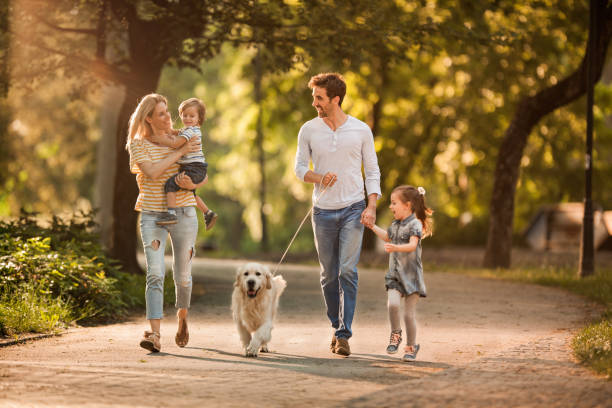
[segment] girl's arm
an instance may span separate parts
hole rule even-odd
[[[186,143],[180,148],[172,152],[163,159],[153,163],[149,161],[137,163],[141,171],[148,177],[152,179],[158,179],[166,170],[170,166],[180,159],[180,157],[189,152],[196,152],[201,150],[200,142],[193,137],[188,143]]]
[[[369,228],[375,233],[375,234],[385,242],[389,242],[390,240],[389,236],[387,231],[374,224]]]
[[[418,247],[419,237],[414,235],[410,237],[409,243],[405,244],[396,244],[388,243],[384,244],[385,251],[388,253],[395,252],[412,252]]]

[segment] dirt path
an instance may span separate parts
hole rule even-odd
[[[143,319],[110,326],[76,329],[62,336],[0,349],[0,407],[60,406],[89,407],[234,407],[303,406],[400,407],[415,406],[492,407],[612,407],[612,383],[597,377],[573,362],[568,344],[571,333],[583,324],[593,307],[580,298],[556,289],[474,278],[444,273],[427,273],[429,297],[419,302],[419,361],[409,365],[385,354],[389,332],[382,270],[361,270],[358,305],[351,344],[353,355],[343,358],[330,354],[328,348],[331,331],[325,318],[316,267],[286,266],[280,269],[288,282],[287,290],[281,299],[280,315],[273,333],[271,352],[256,359],[246,359],[241,354],[238,337],[231,320],[229,301],[236,262],[197,260],[193,275],[206,289],[194,299],[190,322],[191,342],[184,350],[174,346],[175,319],[171,308],[162,326],[162,353],[151,355],[137,346],[145,325]]]

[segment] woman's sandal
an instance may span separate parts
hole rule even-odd
[[[140,342],[140,346],[152,352],[158,352],[161,350],[160,335],[158,332],[149,331],[145,331],[142,339]]]
[[[179,319],[179,327],[175,337],[175,341],[178,347],[184,347],[188,344],[189,338],[189,334],[187,326],[187,320],[185,319]]]

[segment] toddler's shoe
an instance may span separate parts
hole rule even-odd
[[[172,214],[167,212],[160,215],[159,220],[155,223],[160,226],[176,224],[178,221],[178,217],[174,214]]]
[[[387,354],[393,354],[397,353],[399,346],[400,345],[402,341],[402,336],[401,338],[402,331],[400,330],[396,330],[398,331],[393,331],[391,332],[389,344],[386,350]]]
[[[211,229],[214,225],[216,221],[218,215],[214,212],[212,210],[208,210],[204,215],[204,217],[206,228],[207,231]]]
[[[407,362],[411,362],[416,360],[416,356],[421,346],[417,344],[413,346],[406,346],[404,355],[402,358],[402,360]]]
[[[332,353],[336,353],[336,347],[337,339],[335,335],[333,335],[332,338],[330,346],[330,349]]]

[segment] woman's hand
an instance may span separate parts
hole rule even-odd
[[[201,146],[201,141],[195,138],[192,138],[183,145],[179,150],[183,155],[188,153],[192,153],[201,151],[202,147]]]
[[[205,184],[208,180],[208,175],[206,176],[202,182],[198,184],[194,184],[191,178],[183,172],[181,172],[176,176],[175,180],[178,185],[183,189],[188,190],[194,190],[200,187]]]

